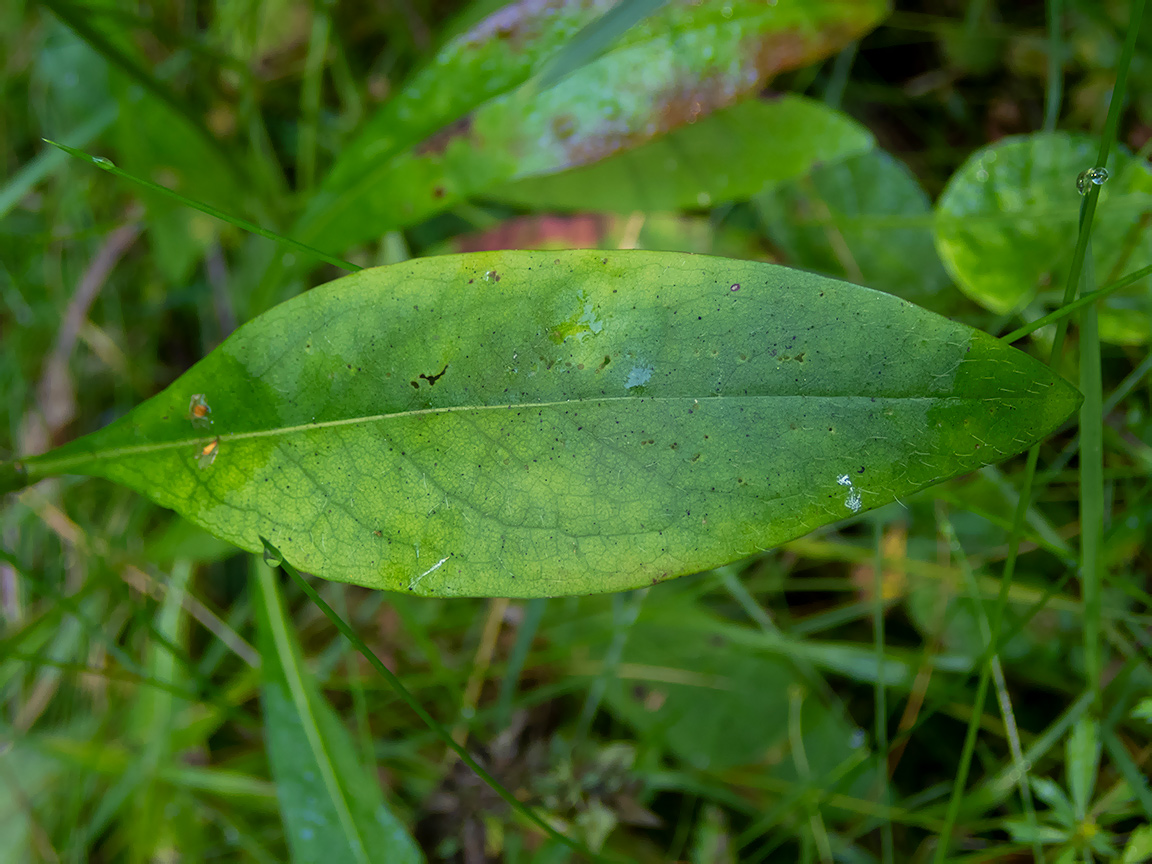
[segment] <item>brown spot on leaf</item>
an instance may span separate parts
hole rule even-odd
[[[453,140],[459,138],[466,138],[470,136],[473,122],[471,115],[467,115],[438,130],[416,146],[414,152],[419,156],[442,156],[446,151]]]
[[[809,29],[757,34],[744,41],[732,63],[711,69],[698,76],[690,76],[685,69],[661,91],[653,94],[650,100],[651,111],[647,118],[633,118],[631,129],[601,127],[579,135],[559,135],[556,124],[567,115],[559,115],[553,122],[553,133],[558,144],[565,148],[567,167],[590,163],[615,153],[633,148],[682,126],[694,123],[711,113],[759,92],[775,74],[805,66],[833,53],[868,31],[874,23],[865,12],[858,23],[837,22]]]

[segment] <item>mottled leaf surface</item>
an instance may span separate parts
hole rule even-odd
[[[1056,307],[1061,301],[1075,244],[1080,199],[1076,183],[1078,175],[1095,164],[1099,144],[1089,137],[1062,133],[1042,133],[1006,138],[973,154],[950,180],[937,206],[936,241],[942,258],[963,291],[986,308],[1002,314],[1030,303],[1038,292],[1048,292],[1046,307]],[[1101,285],[1152,263],[1152,236],[1147,225],[1152,212],[1152,169],[1119,147],[1107,166],[1111,176],[1103,186],[1092,233],[1096,279]],[[1147,342],[1150,332],[1149,293],[1152,281],[1146,278],[1099,302],[1100,338],[1125,345]]]
[[[673,253],[502,252],[428,258],[354,274],[303,294],[251,321],[162,393],[99,432],[25,463],[28,480],[66,471],[104,476],[137,489],[237,545],[256,551],[266,536],[293,564],[328,578],[431,595],[560,595],[624,589],[707,568],[762,550],[828,523],[1020,451],[1058,425],[1079,404],[1077,391],[1036,361],[988,336],[878,292],[773,265]]]
[[[346,149],[292,236],[323,248],[343,248],[389,229],[419,221],[458,200],[510,179],[546,174],[591,162],[639,145],[757,92],[772,75],[822,59],[875,26],[888,10],[886,0],[819,0],[802,4],[749,0],[674,1],[630,30],[606,52],[550,88],[541,88],[529,80],[574,32],[604,12],[610,3],[522,0],[497,12],[449,43]]]
[[[525,179],[488,191],[487,198],[539,209],[607,210],[623,213],[705,207],[724,201],[750,198],[768,185],[802,176],[818,163],[838,159],[871,148],[875,142],[870,132],[847,116],[805,96],[786,95],[770,100],[750,100],[714,113],[696,123],[686,125],[640,147],[583,167],[549,175]]]

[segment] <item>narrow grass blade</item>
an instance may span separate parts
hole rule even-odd
[[[270,764],[277,788],[284,828],[295,862],[323,864],[368,864],[380,860],[408,864],[424,861],[417,847],[385,804],[376,779],[367,774],[357,760],[351,738],[313,683],[303,661],[281,598],[275,571],[259,562],[254,562],[255,607],[263,660],[262,700]]]
[[[75,157],[102,169],[113,175],[129,180],[145,188],[246,231],[274,241],[348,271],[357,271],[364,268],[292,239],[256,225],[250,222],[175,192],[163,186],[136,176],[117,167],[109,160],[102,157],[95,157],[78,149],[47,139],[42,139],[47,143]]]
[[[432,731],[470,768],[514,810],[539,827],[548,836],[592,860],[601,861],[605,860],[578,843],[562,835],[481,767],[466,749],[454,740],[449,732],[431,716],[401,682],[368,647],[360,637],[319,595],[299,571],[283,560],[278,551],[265,540],[266,555],[269,560],[278,562],[296,581],[309,598],[363,656]]]
[[[660,9],[668,0],[622,0],[601,16],[588,24],[551,58],[539,75],[536,85],[539,90],[547,89],[590,62],[606,50],[611,44],[628,30]]]
[[[1021,327],[1000,338],[1005,342],[1012,343],[1040,329],[1065,319],[1082,309],[1108,296],[1114,292],[1138,281],[1152,274],[1152,265],[1126,275],[1101,288],[1088,293],[1063,306],[1059,309]]]
[[[7,215],[35,186],[48,176],[66,160],[66,155],[58,149],[44,151],[9,178],[0,190],[0,219]],[[61,137],[74,147],[84,147],[108,128],[117,119],[118,109],[115,104],[109,104],[99,110],[83,124]]]
[[[1081,593],[1084,604],[1084,661],[1089,687],[1099,698],[1101,694],[1102,656],[1102,556],[1104,511],[1102,375],[1096,305],[1089,305],[1080,312],[1080,386],[1085,398],[1080,409],[1080,494],[1081,560],[1080,567]],[[1092,247],[1088,244],[1082,275],[1082,286],[1090,289],[1094,285]]]

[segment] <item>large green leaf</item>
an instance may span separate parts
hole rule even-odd
[[[341,248],[418,221],[460,199],[514,178],[541,175],[592,162],[638,145],[756,93],[771,75],[819,60],[873,28],[887,11],[887,0],[818,0],[800,5],[763,0],[678,0],[629,30],[611,49],[550,88],[539,88],[530,80],[574,31],[600,15],[610,4],[597,0],[579,3],[525,1],[506,6],[447,44],[432,62],[349,143],[319,193],[292,233],[297,239],[324,248]]]
[[[674,253],[581,251],[560,253],[501,252],[429,258],[357,273],[296,297],[247,324],[162,393],[104,429],[18,466],[0,464],[0,488],[62,472],[96,474],[129,485],[238,545],[256,552],[265,536],[293,563],[327,578],[432,595],[558,595],[617,590],[711,567],[773,546],[807,531],[1020,451],[1055,428],[1079,404],[1077,391],[1034,359],[988,336],[881,293],[774,265]]]
[[[933,302],[949,281],[934,247],[929,198],[906,165],[882,150],[874,149],[816,166],[808,175],[768,189],[756,199],[768,236],[786,256],[784,263],[886,290],[918,303]]]
[[[687,125],[645,145],[590,165],[546,176],[528,178],[487,192],[485,197],[536,208],[609,210],[627,213],[637,210],[669,210],[707,206],[724,201],[750,198],[769,184],[800,177],[819,162],[835,160],[874,146],[872,134],[857,122],[817,101],[789,94],[772,100],[751,100],[716,112],[697,123]]]
[[[830,774],[857,755],[852,742],[855,728],[846,717],[842,705],[824,701],[822,692],[811,692],[813,684],[787,655],[772,656],[728,637],[736,626],[717,620],[695,605],[680,602],[645,610],[631,632],[621,662],[646,678],[617,679],[607,691],[607,702],[615,714],[645,732],[645,737],[661,741],[678,758],[697,769],[722,770],[736,765],[762,763],[788,743],[789,693],[795,687],[809,694],[803,704],[804,745],[815,776]],[[794,763],[789,759],[779,763],[772,759],[775,776],[796,780]]]
[[[1049,290],[1048,306],[1061,302],[1075,244],[1079,203],[1077,176],[1096,163],[1098,144],[1084,135],[1040,134],[1006,138],[973,154],[951,179],[937,206],[936,239],[942,258],[963,291],[985,307],[1002,314],[1032,302],[1039,291]],[[1152,209],[1152,169],[1120,148],[1109,160],[1110,179],[1104,184],[1092,234],[1097,279],[1103,284],[1152,263],[1152,237],[1147,226]],[[1128,344],[1147,342],[1152,316],[1148,301],[1152,280],[1145,279],[1099,303],[1100,336],[1107,341]]]

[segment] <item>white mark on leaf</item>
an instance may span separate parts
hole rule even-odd
[[[451,555],[447,555],[411,581],[408,586],[408,590],[414,590],[417,585],[426,577],[437,570],[446,562],[450,559]]]
[[[654,371],[653,367],[645,366],[635,366],[629,373],[625,383],[626,389],[631,389],[643,385],[649,381]]]
[[[847,488],[848,492],[848,496],[844,502],[845,506],[853,512],[859,512],[862,508],[862,500],[860,491],[855,488],[853,482],[848,474],[844,474],[837,477],[837,483],[842,486]]]

